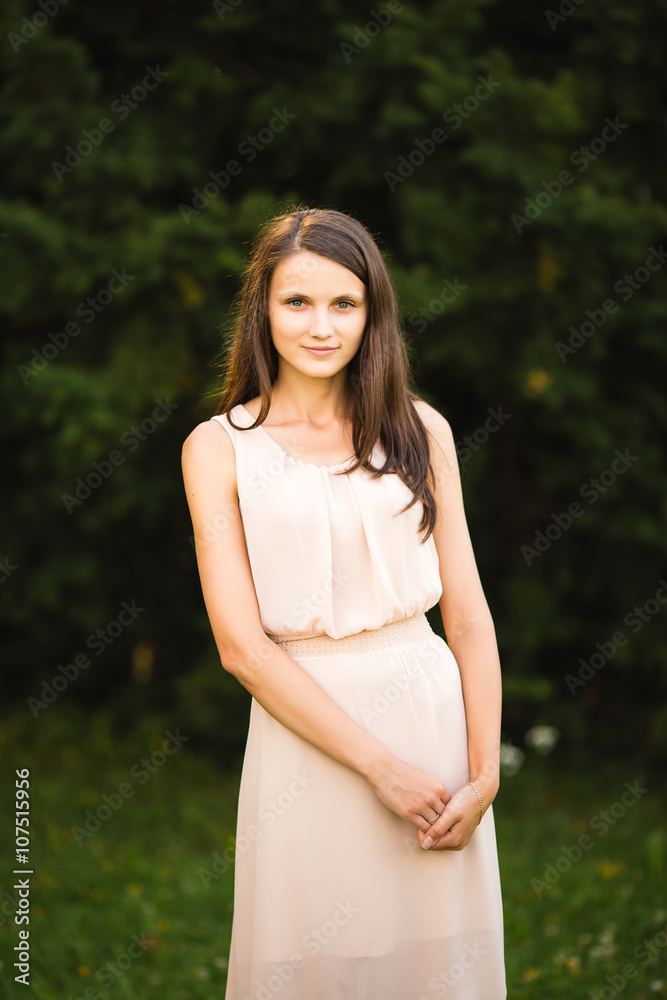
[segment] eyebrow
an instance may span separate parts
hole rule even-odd
[[[286,288],[288,289],[282,289],[274,290],[276,295],[280,297],[297,297],[307,299],[311,296],[295,289]],[[340,299],[348,299],[358,301],[363,301],[366,296],[356,293],[342,293],[332,297],[332,301]]]

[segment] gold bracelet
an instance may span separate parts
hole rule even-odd
[[[476,793],[479,800],[480,806],[480,819],[478,822],[478,826],[483,817],[484,809],[482,797],[476,785],[472,781],[467,783],[473,788]]]

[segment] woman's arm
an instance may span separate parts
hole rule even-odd
[[[465,515],[457,453],[450,425],[444,417],[422,400],[414,404],[429,433],[432,459],[436,479],[434,492],[438,506],[438,517],[434,533],[443,590],[440,605],[447,642],[459,666],[466,711],[470,779],[478,788],[486,810],[498,792],[501,707],[501,672],[494,626],[478,573]],[[445,813],[429,832],[435,841],[446,829],[451,831],[441,842],[441,846],[463,847],[468,842],[480,818],[480,802],[473,789],[467,786],[453,796]]]
[[[184,443],[182,454],[183,478],[193,525],[198,566],[205,605],[222,664],[279,723],[366,779],[377,796],[387,807],[425,832],[435,813],[441,813],[450,796],[441,780],[400,760],[383,744],[350,718],[285,650],[267,636],[262,627],[239,508],[233,444],[226,430],[216,421],[207,421],[196,426]]]

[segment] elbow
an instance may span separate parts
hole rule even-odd
[[[255,687],[255,679],[261,666],[267,663],[276,647],[275,643],[262,632],[261,636],[240,643],[230,642],[218,647],[219,654],[222,667],[251,692]]]
[[[223,669],[238,680],[240,680],[240,674],[238,662],[231,657],[229,653],[219,650],[220,662]]]
[[[474,613],[469,611],[455,615],[450,615],[445,621],[443,615],[443,625],[448,639],[453,641],[468,634],[489,630],[495,634],[495,627],[488,606]]]

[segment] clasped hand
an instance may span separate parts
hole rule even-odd
[[[432,850],[461,850],[467,845],[480,821],[479,799],[473,789],[468,785],[463,785],[448,801],[441,816],[433,822],[426,833],[418,829],[418,838],[422,848]]]
[[[480,821],[479,799],[471,786],[465,785],[451,796],[445,786],[438,778],[397,758],[377,766],[367,778],[377,796],[392,812],[417,826],[420,846],[430,850],[461,850],[467,845]]]

